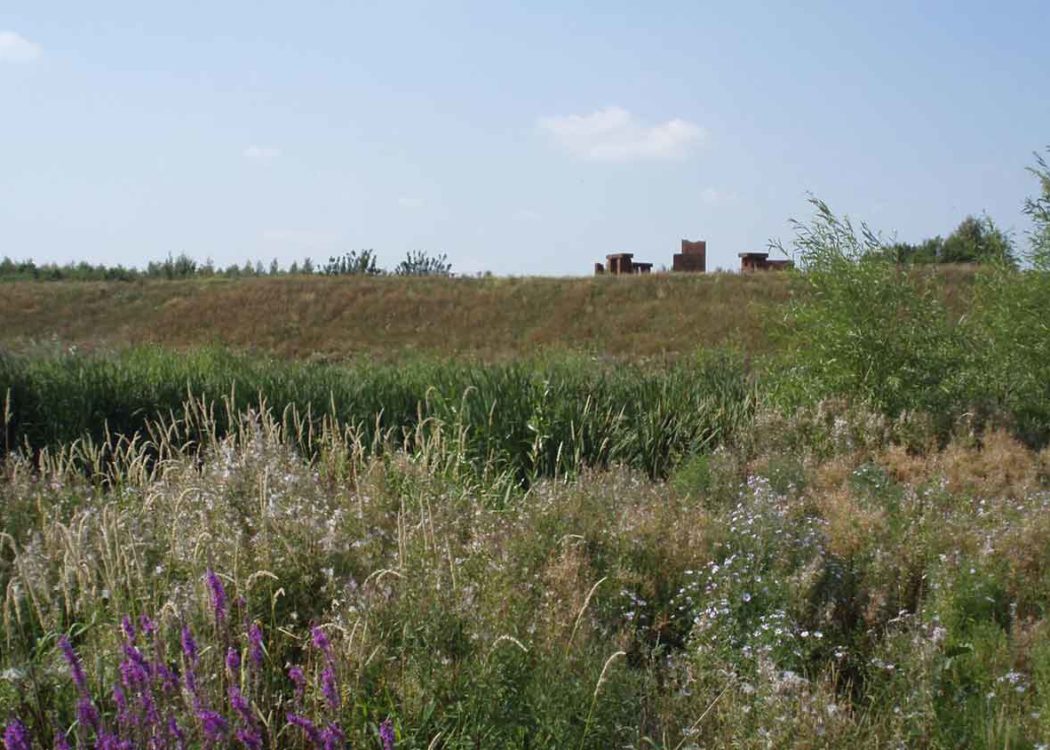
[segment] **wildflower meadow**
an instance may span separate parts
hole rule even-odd
[[[1036,267],[991,267],[974,272],[961,296],[934,271],[906,269],[866,249],[867,236],[819,206],[816,220],[799,231],[799,248],[811,256],[791,282],[799,291],[768,320],[776,347],[759,357],[727,346],[669,362],[612,362],[581,353],[496,361],[416,359],[399,363],[292,361],[213,348],[100,347],[90,351],[38,341],[0,354],[3,433],[0,473],[0,723],[6,748],[613,748],[816,747],[1041,748],[1050,743],[1050,384],[1049,277]]]

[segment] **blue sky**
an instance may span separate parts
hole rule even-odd
[[[607,252],[634,251],[639,258],[669,265],[680,238],[708,239],[709,266],[736,267],[736,254],[791,235],[788,219],[808,217],[807,192],[823,198],[836,210],[908,241],[948,232],[968,213],[985,212],[1023,241],[1022,200],[1037,187],[1025,168],[1050,140],[1050,2],[809,3],[452,2],[62,2],[9,0],[0,6],[0,255],[48,261],[82,260],[139,265],[180,251],[224,265],[252,260],[324,258],[353,248],[374,248],[389,267],[412,248],[447,253],[456,271],[507,274],[585,275]]]

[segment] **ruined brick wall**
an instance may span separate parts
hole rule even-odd
[[[706,272],[706,240],[692,241],[682,239],[681,244],[681,252],[673,256],[672,270],[678,272]]]

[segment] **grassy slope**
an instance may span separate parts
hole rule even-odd
[[[215,343],[254,348],[292,357],[320,354],[336,358],[362,353],[388,360],[409,353],[503,359],[545,349],[582,351],[628,359],[688,354],[701,347],[731,343],[753,353],[768,350],[767,314],[789,298],[791,282],[785,274],[746,275],[713,274],[704,276],[656,275],[636,278],[514,279],[294,278],[116,283],[58,282],[23,282],[0,285],[0,344],[56,337],[69,343],[109,345],[150,342],[180,346]]]

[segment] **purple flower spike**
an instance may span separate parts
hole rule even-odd
[[[395,733],[391,719],[387,718],[381,723],[379,730],[380,739],[384,750],[394,750],[395,746]]]
[[[4,743],[7,750],[31,750],[27,727],[18,719],[14,718],[7,725],[4,732]]]
[[[77,703],[77,720],[82,725],[97,731],[99,727],[99,713],[89,696],[85,694],[80,697]]]
[[[188,626],[183,626],[181,633],[181,644],[183,652],[188,662],[192,665],[196,664],[198,656],[197,645],[194,639],[191,631]]]
[[[124,723],[128,717],[128,708],[127,699],[123,691],[119,685],[115,685],[112,694],[113,702],[117,710],[118,721]]]
[[[295,686],[296,699],[301,701],[305,690],[306,679],[302,669],[297,666],[291,666],[288,671],[288,676]]]
[[[64,634],[59,640],[59,646],[65,659],[69,666],[71,677],[78,691],[82,695],[87,694],[88,690],[86,677],[82,665],[69,640]]]
[[[123,684],[130,689],[136,689],[144,687],[148,681],[150,673],[150,665],[141,652],[133,646],[124,645],[125,658],[119,666]]]
[[[236,686],[229,687],[229,697],[231,705],[246,725],[251,726],[255,726],[255,717],[252,712],[248,701]]]
[[[136,639],[136,629],[131,619],[128,615],[124,615],[121,622],[121,629],[126,641],[129,643],[134,643]]]
[[[145,614],[141,614],[139,620],[139,629],[147,638],[151,638],[155,632],[156,628],[155,623]]]
[[[258,668],[262,667],[264,658],[263,635],[261,628],[256,623],[252,623],[249,628],[248,632],[249,648],[249,657],[253,665]]]
[[[175,718],[173,717],[168,720],[168,733],[171,738],[175,740],[178,750],[183,750],[187,747],[185,734],[179,726]]]
[[[155,664],[155,673],[162,689],[164,693],[171,694],[175,693],[178,689],[179,683],[175,671],[162,663]]]
[[[322,684],[322,692],[326,699],[330,707],[334,710],[338,710],[340,706],[340,696],[333,668],[329,665],[323,671],[321,676]]]
[[[129,741],[121,740],[117,735],[106,732],[100,732],[95,745],[96,750],[133,750],[133,744]]]
[[[226,667],[230,675],[230,677],[235,679],[238,677],[240,668],[240,654],[235,648],[231,647],[228,649],[225,661]]]
[[[316,748],[320,747],[322,743],[322,739],[321,734],[312,721],[305,717],[294,713],[289,713],[285,716],[289,724],[296,726],[302,729],[309,739],[312,745]]]
[[[140,702],[143,714],[146,718],[147,722],[150,727],[155,727],[160,725],[161,721],[159,713],[155,702],[150,694],[147,692],[140,695]]]
[[[321,737],[323,750],[340,750],[346,746],[345,734],[337,724],[331,723],[322,731]]]
[[[263,746],[262,738],[256,730],[245,730],[241,729],[236,732],[235,737],[244,747],[250,750],[260,750]]]
[[[311,629],[312,642],[315,648],[321,651],[330,662],[332,658],[330,640],[324,631],[319,627],[316,626]]]
[[[221,715],[216,712],[208,710],[200,710],[197,715],[202,727],[204,735],[209,742],[214,743],[220,743],[225,739],[228,728],[228,723]]]
[[[221,580],[217,574],[209,568],[206,573],[206,581],[211,594],[213,609],[216,620],[221,623],[225,620],[227,612],[228,602],[226,593]]]
[[[54,750],[71,750],[71,746],[65,733],[60,728],[56,727],[54,734],[55,739],[54,744]]]

